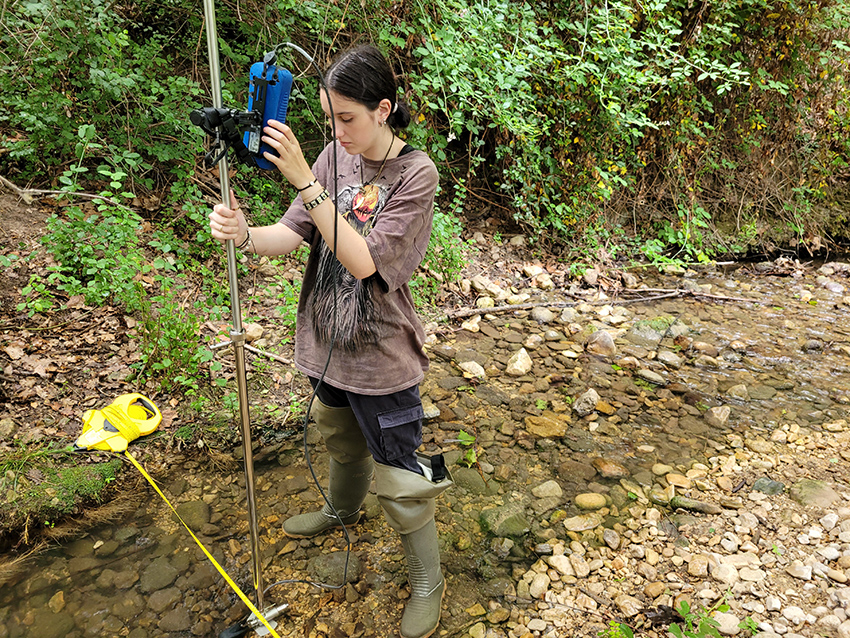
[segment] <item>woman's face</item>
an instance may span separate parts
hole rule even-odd
[[[366,158],[379,161],[383,159],[386,153],[387,135],[385,127],[380,127],[380,122],[385,120],[389,114],[391,106],[388,100],[383,100],[375,110],[371,110],[361,103],[351,100],[331,90],[330,95],[336,129],[336,138],[347,153],[352,155],[361,154]],[[320,96],[322,108],[328,118],[330,125],[330,110],[327,97],[324,91],[320,91]]]

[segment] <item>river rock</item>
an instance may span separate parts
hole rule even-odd
[[[711,566],[710,574],[712,578],[728,587],[730,587],[739,581],[739,576],[738,569],[733,565],[722,563]]]
[[[595,510],[603,508],[607,505],[607,499],[603,494],[595,493],[582,493],[575,496],[575,504],[577,508],[584,510]]]
[[[537,498],[560,497],[563,495],[563,491],[560,485],[554,480],[549,480],[532,489],[532,494]]]
[[[637,376],[645,381],[646,381],[655,385],[664,386],[667,384],[667,380],[659,374],[649,370],[645,369],[641,369],[637,371]]]
[[[769,495],[774,495],[781,494],[784,490],[786,486],[782,483],[765,477],[761,477],[755,481],[752,488],[753,491],[757,491]]]
[[[592,464],[603,478],[618,479],[628,477],[629,473],[628,469],[622,465],[612,460],[601,457],[597,457],[592,460]]]
[[[575,572],[570,561],[568,556],[561,554],[557,555],[551,556],[548,561],[550,565],[563,577],[575,576]]]
[[[346,557],[348,554],[347,577],[346,583],[354,583],[359,580],[362,569],[360,558],[356,554],[343,551],[335,551],[320,554],[309,561],[308,568],[313,579],[318,582],[339,585],[343,583],[343,576],[346,572]]]
[[[528,374],[532,367],[532,361],[525,348],[520,348],[521,349],[511,357],[505,371],[509,375],[518,377]]]
[[[179,607],[176,609],[172,610],[164,615],[160,620],[157,625],[159,629],[165,632],[180,632],[190,630],[192,619],[187,609],[183,607]]]
[[[42,610],[35,614],[34,622],[27,630],[26,635],[41,638],[65,638],[75,627],[75,623],[72,617],[66,613],[50,613]]]
[[[543,307],[536,307],[531,310],[530,316],[532,320],[540,324],[547,324],[553,321],[555,317],[555,314],[547,308]]]
[[[456,467],[451,469],[453,482],[458,486],[473,494],[482,495],[487,493],[487,486],[479,471],[475,468],[463,467]]]
[[[717,611],[712,616],[715,621],[717,621],[718,625],[717,629],[720,634],[732,636],[738,635],[743,630],[739,627],[741,620],[734,614],[726,612],[721,612]]]
[[[709,409],[705,412],[704,417],[705,421],[712,427],[722,427],[727,421],[731,411],[730,406],[717,406]]]
[[[142,593],[151,593],[167,587],[172,584],[178,575],[178,571],[169,561],[167,557],[163,556],[156,559],[144,570],[140,578],[139,589]]]
[[[641,601],[634,597],[624,594],[622,594],[614,600],[615,603],[625,617],[632,617],[637,615],[643,610],[645,606]]]
[[[827,508],[842,497],[829,485],[822,481],[811,479],[802,479],[790,488],[790,495],[793,500],[807,507],[811,506],[823,508]]]
[[[664,350],[659,352],[657,355],[657,360],[666,366],[675,369],[679,369],[682,365],[682,358],[672,352]]]
[[[600,398],[598,393],[592,388],[590,388],[576,399],[573,405],[573,409],[579,416],[584,417],[595,411],[596,405]]]
[[[180,504],[176,508],[177,513],[189,528],[193,530],[197,530],[205,524],[210,522],[210,508],[208,504],[203,501],[189,501]],[[175,516],[171,517],[176,520]]]
[[[730,387],[726,392],[727,396],[741,400],[746,401],[750,399],[749,393],[746,385],[742,384],[738,384]]]
[[[540,415],[531,415],[525,418],[525,427],[528,432],[540,438],[558,438],[562,437],[566,434],[570,424],[569,415],[565,413],[559,414],[547,411]]]
[[[615,355],[617,351],[614,341],[610,333],[604,330],[600,330],[591,334],[587,339],[585,346],[586,350],[591,353],[599,356],[608,357]]]
[[[602,515],[596,512],[592,512],[580,515],[566,519],[563,523],[564,527],[569,531],[578,532],[594,529],[603,523],[603,519]]]
[[[465,376],[468,378],[483,380],[487,377],[485,370],[480,364],[475,361],[464,361],[459,363],[458,362],[458,367],[463,371]]]
[[[702,512],[702,513],[714,515],[722,513],[722,508],[715,504],[701,501],[678,495],[675,495],[670,500],[670,505],[675,508],[679,508]]]
[[[613,550],[617,550],[621,543],[621,538],[617,531],[608,527],[603,530],[603,541]]]
[[[483,510],[480,515],[480,522],[485,531],[489,531],[499,537],[515,537],[524,535],[530,531],[531,526],[525,514],[525,506],[523,502],[511,501],[498,507]]]

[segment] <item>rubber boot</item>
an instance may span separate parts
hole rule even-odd
[[[333,528],[355,525],[361,517],[361,509],[372,480],[374,463],[353,411],[349,408],[332,408],[315,399],[311,411],[311,415],[324,439],[330,456],[328,498],[333,508],[328,503],[319,511],[297,515],[286,520],[283,525],[285,535],[295,538],[310,538]],[[335,515],[333,509],[337,511],[339,518]]]
[[[441,570],[437,531],[434,518],[436,496],[452,484],[450,476],[436,483],[432,479],[431,467],[427,458],[419,456],[419,462],[425,474],[421,475],[407,470],[376,464],[376,479],[378,498],[389,524],[400,534],[408,568],[411,597],[406,606],[402,619],[400,631],[402,638],[425,638],[432,635],[439,625],[442,599],[445,592],[445,581]]]

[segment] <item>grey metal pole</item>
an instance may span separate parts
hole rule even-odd
[[[258,610],[263,611],[263,585],[262,581],[260,549],[255,493],[254,468],[250,425],[245,358],[245,333],[242,322],[239,297],[235,241],[229,240],[225,243],[227,262],[227,268],[231,299],[232,321],[233,327],[230,335],[235,357],[238,399],[239,403],[250,534],[252,550],[254,585]],[[204,0],[204,8],[211,79],[212,100],[215,108],[223,108],[214,0]],[[230,208],[229,166],[226,153],[218,163],[222,202]]]

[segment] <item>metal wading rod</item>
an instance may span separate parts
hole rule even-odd
[[[242,322],[239,298],[236,258],[236,249],[234,240],[227,240],[225,244],[228,276],[231,298],[232,320],[233,328],[230,335],[235,357],[238,398],[239,403],[250,534],[251,538],[254,584],[258,610],[263,611],[263,587],[261,569],[259,535],[255,494],[254,469],[250,428],[250,417],[248,401],[245,358],[245,333]],[[204,0],[204,10],[207,27],[206,31],[208,48],[213,106],[217,108],[223,108],[214,0]],[[218,163],[222,201],[227,208],[231,208],[230,197],[229,168],[226,153]]]

